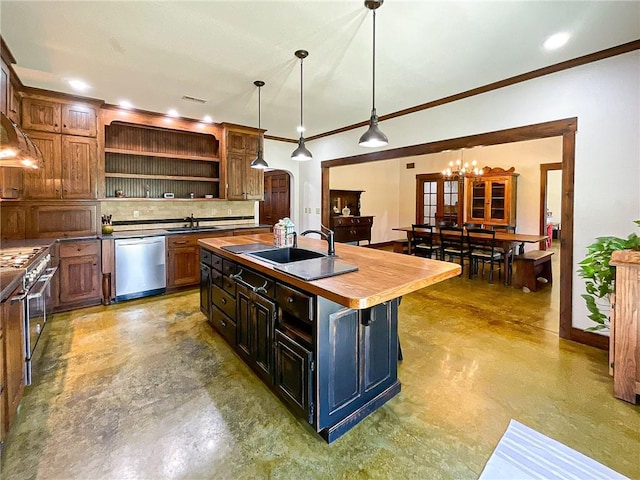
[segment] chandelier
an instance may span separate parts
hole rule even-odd
[[[460,158],[454,162],[450,160],[448,168],[447,168],[442,171],[442,175],[447,178],[451,179],[456,178],[461,179],[465,177],[480,177],[483,173],[483,169],[477,167],[477,163],[475,159],[470,164],[467,162],[463,162]],[[461,157],[464,156],[462,152]]]

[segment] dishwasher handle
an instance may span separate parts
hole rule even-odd
[[[161,237],[147,237],[128,239],[119,239],[115,241],[116,247],[121,246],[146,245],[157,243],[165,243],[165,237],[163,236]]]

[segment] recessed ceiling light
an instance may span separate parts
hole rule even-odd
[[[570,37],[568,33],[564,32],[560,32],[550,36],[544,43],[544,48],[547,50],[554,50],[560,48],[566,44]]]
[[[168,109],[167,115],[171,117],[179,117],[179,113],[174,109],[170,109],[169,111]]]
[[[119,106],[126,109],[130,109],[133,108],[133,104],[130,101],[126,100],[120,100],[119,102]]]
[[[203,122],[208,123],[212,123],[213,121],[212,117],[209,115],[205,115],[203,118]]]
[[[90,87],[87,83],[81,80],[77,79],[70,79],[72,80],[68,80],[69,85],[76,90],[81,91],[85,91],[89,89]]]

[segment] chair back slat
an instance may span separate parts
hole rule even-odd
[[[415,255],[431,257],[434,249],[434,243],[433,239],[434,233],[434,227],[429,224],[412,224],[412,229],[411,250]]]

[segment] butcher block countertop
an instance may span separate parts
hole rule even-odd
[[[245,254],[235,254],[222,249],[223,246],[257,243],[273,244],[273,234],[256,234],[230,237],[204,238],[198,241],[199,245],[221,257],[229,259],[309,292],[328,299],[349,308],[362,309],[374,306],[458,275],[462,269],[457,264],[346,244],[336,243],[336,253],[340,261],[357,266],[357,271],[312,281],[305,281],[274,269],[273,264]],[[309,237],[298,237],[298,247],[327,253],[327,241],[315,238]]]

